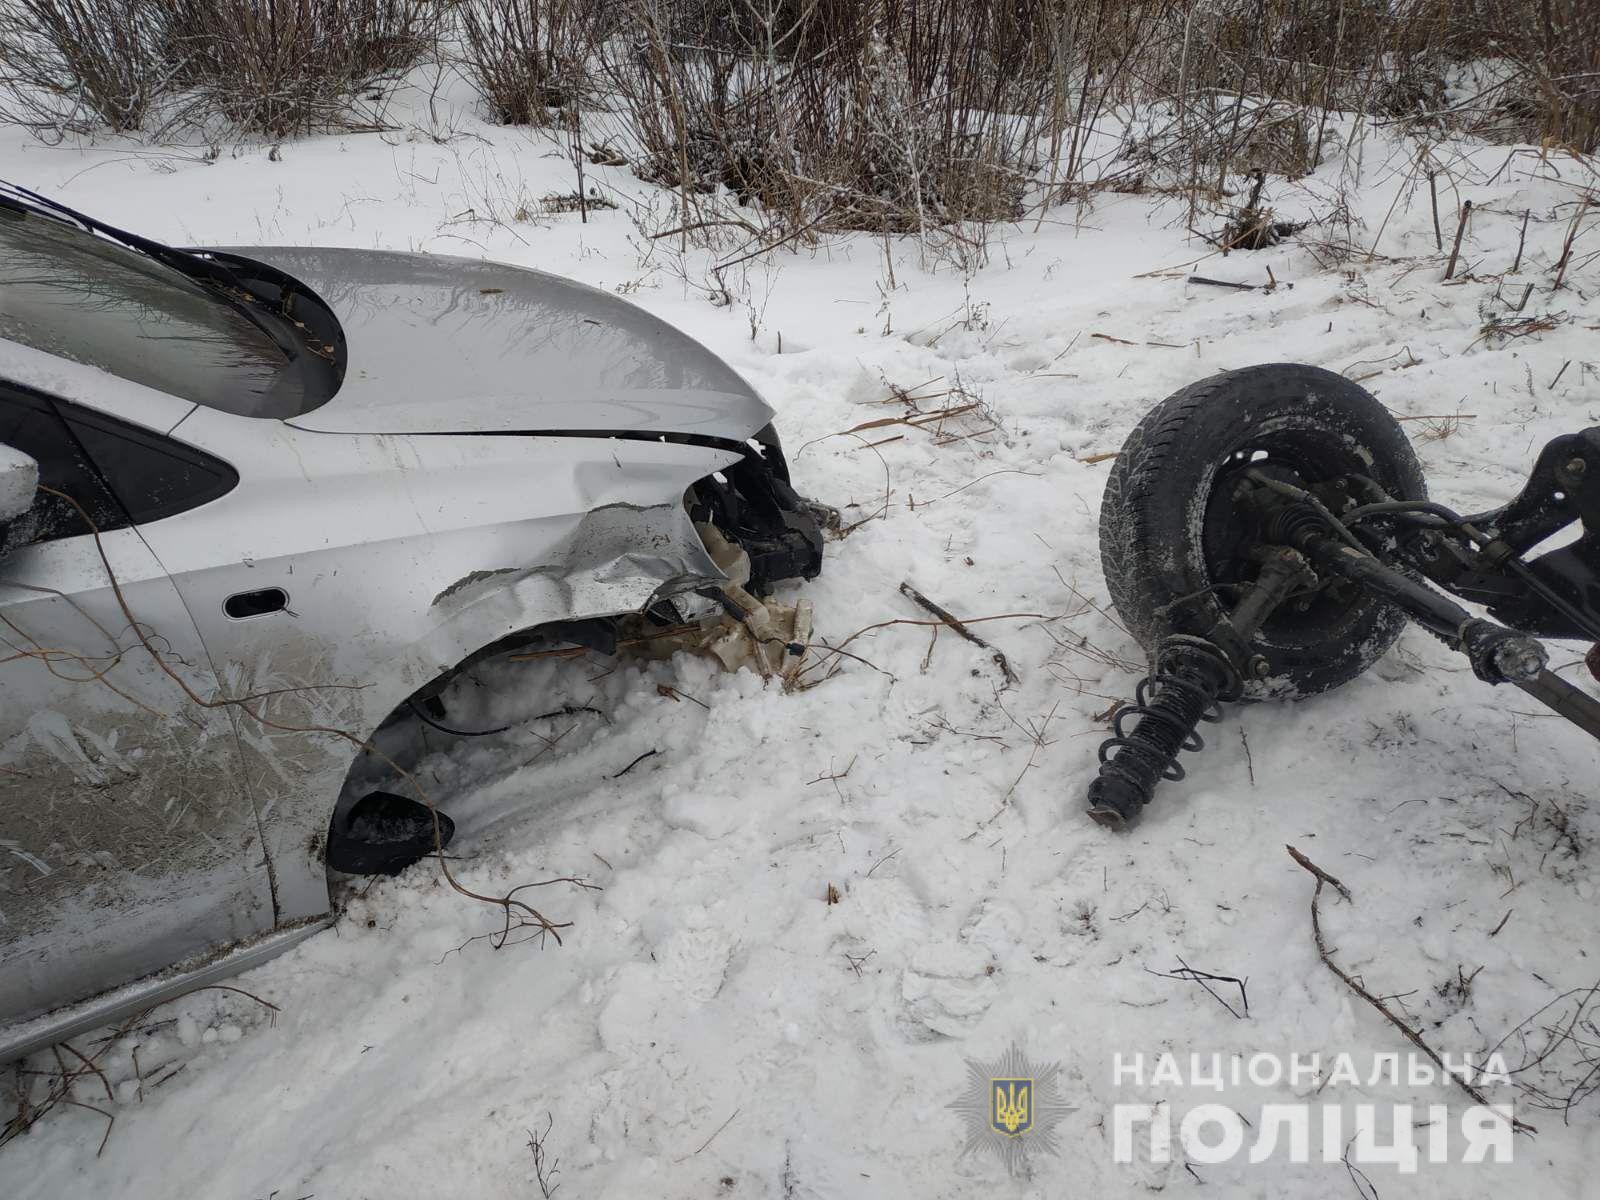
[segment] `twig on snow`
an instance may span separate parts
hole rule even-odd
[[[531,1130],[527,1130],[529,1138],[528,1145],[532,1155],[536,1182],[539,1187],[543,1200],[550,1200],[561,1185],[555,1182],[555,1176],[559,1174],[558,1164],[559,1159],[546,1156],[545,1143],[553,1126],[553,1114],[547,1113],[547,1126],[541,1135],[534,1135]]]
[[[627,774],[636,766],[641,762],[660,753],[659,749],[652,749],[639,755],[622,769],[622,770],[611,776],[612,779],[617,779]]]
[[[904,580],[899,586],[900,592],[920,607],[938,617],[946,625],[966,640],[990,652],[993,660],[1000,669],[1008,684],[1014,685],[1020,682],[1004,653],[972,632],[964,623],[950,612],[929,599]]]
[[[1290,844],[1286,849],[1293,860],[1317,879],[1310,907],[1314,940],[1319,957],[1325,966],[1353,992],[1372,1006],[1433,1062],[1445,1076],[1451,1079],[1478,1104],[1487,1108],[1491,1104],[1480,1090],[1456,1073],[1449,1070],[1441,1058],[1414,1029],[1392,1011],[1382,999],[1372,993],[1335,963],[1325,940],[1320,923],[1320,898],[1324,884],[1332,885],[1348,902],[1353,902],[1353,896],[1342,882],[1312,862]],[[1538,1132],[1535,1127],[1514,1117],[1510,1119],[1513,1131]]]
[[[1150,971],[1147,967],[1147,973],[1164,978],[1197,983],[1236,1019],[1245,1019],[1249,1015],[1246,979],[1202,971],[1191,967],[1179,956],[1180,967],[1171,972]],[[1243,1012],[1236,1009],[1210,986],[1210,982],[1229,983],[1239,987]]]
[[[681,1162],[704,1151],[718,1135],[730,1125],[743,1109],[737,1107],[734,1112],[692,1153],[676,1161]]]
[[[1259,285],[1215,279],[1197,275],[1188,275],[1186,282],[1193,284],[1239,290],[1256,290]]]

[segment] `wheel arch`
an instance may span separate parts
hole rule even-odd
[[[421,637],[371,656],[383,665],[358,684],[310,685],[270,702],[286,710],[238,714],[241,739],[261,810],[279,925],[323,914],[329,907],[323,852],[326,832],[344,786],[360,753],[388,718],[414,696],[425,695],[473,662],[547,635],[552,626],[597,621],[643,611],[655,601],[723,580],[680,502],[649,507],[607,506],[585,515],[560,565],[472,572],[438,592],[428,610],[432,621]]]

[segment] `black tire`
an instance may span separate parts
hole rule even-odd
[[[1126,439],[1108,478],[1100,516],[1101,562],[1113,604],[1130,632],[1149,652],[1179,623],[1188,633],[1203,630],[1225,609],[1214,587],[1231,581],[1225,524],[1231,510],[1229,473],[1251,459],[1265,457],[1292,467],[1309,484],[1349,474],[1367,474],[1396,499],[1423,500],[1427,494],[1421,467],[1401,427],[1371,394],[1337,374],[1302,364],[1266,364],[1219,374],[1187,386],[1153,409]],[[1393,643],[1406,621],[1393,607],[1358,594],[1340,601],[1322,597],[1303,613],[1282,608],[1252,640],[1252,649],[1267,660],[1265,678],[1249,682],[1246,693],[1255,697],[1311,695],[1343,685],[1371,666]]]

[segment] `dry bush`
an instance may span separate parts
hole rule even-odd
[[[788,63],[753,56],[734,36],[734,23],[727,17],[737,0],[627,0],[623,33],[605,44],[602,56],[608,83],[620,101],[625,116],[633,167],[640,177],[689,194],[708,193],[725,184],[745,202],[755,193],[771,205],[781,203],[775,186],[783,175],[780,164],[783,115],[794,71]],[[789,41],[788,33],[774,30],[774,40]]]
[[[1600,150],[1600,6],[1592,0],[1456,0],[1430,0],[1446,12],[1434,19],[1441,52],[1457,63],[1495,59],[1506,69],[1469,114],[1482,113],[1485,103],[1508,135],[1526,140],[1545,140],[1586,152]]]
[[[1150,0],[1136,4],[1068,0],[631,0],[623,21],[628,34],[606,50],[611,79],[628,112],[640,175],[693,196],[725,186],[744,204],[757,199],[786,225],[901,232],[963,221],[990,222],[1020,216],[1029,186],[1040,181],[1050,202],[1104,185],[1185,191],[1194,207],[1237,194],[1257,172],[1295,177],[1317,168],[1333,141],[1338,114],[1409,116],[1440,107],[1443,83],[1438,33],[1428,22],[1403,19],[1387,0]]]
[[[817,37],[836,20],[837,14],[815,12],[822,7],[817,0],[671,0],[666,5],[654,6],[653,19],[665,19],[669,41],[676,46],[720,51],[751,59],[787,60],[818,51]]]
[[[1235,70],[1253,94],[1298,106],[1413,119],[1440,129],[1461,129],[1505,140],[1550,141],[1588,152],[1600,147],[1600,7],[1591,0],[1259,0],[1254,4],[1209,9],[1203,0],[1175,0],[1175,6],[1201,25],[1204,72],[1196,84],[1238,90],[1228,77]],[[1447,84],[1455,81],[1455,100],[1447,98]]]
[[[551,110],[572,110],[594,87],[589,64],[598,40],[611,23],[597,0],[463,0],[456,6],[460,22],[463,68],[488,106],[494,120],[502,124],[547,124]]]
[[[1245,0],[1153,0],[1133,10],[1146,18],[1125,74],[1134,82],[1117,96],[1126,130],[1112,186],[1177,191],[1187,195],[1191,211],[1231,207],[1258,172],[1297,178],[1350,149],[1350,124],[1371,121],[1432,136],[1463,130],[1500,140],[1547,140],[1592,151],[1600,132],[1596,37],[1600,8],[1590,0]],[[1069,195],[1083,193],[1078,163],[1065,172]],[[1081,69],[1081,52],[1064,70]]]
[[[430,49],[436,33],[439,7],[430,0],[168,0],[167,43],[177,79],[189,92],[182,119],[203,121],[218,115],[240,130],[272,138],[372,124],[351,114],[352,100],[372,90],[379,91]]]
[[[159,136],[192,125],[210,126],[220,117],[245,132],[280,138],[317,130],[361,125],[350,109],[359,96],[386,83],[419,59],[433,44],[440,10],[437,0],[0,0],[0,118],[25,125],[41,136],[152,130]]]
[[[0,0],[0,121],[22,124],[47,137],[86,133],[101,127],[122,133],[140,128],[168,81],[170,70],[162,52],[163,8],[158,0]]]
[[[1259,172],[1294,177],[1314,170],[1339,149],[1352,117],[1436,133],[1458,128],[1500,139],[1540,140],[1588,152],[1600,148],[1600,4],[1593,0],[507,0],[0,0],[0,115],[49,134],[226,123],[268,137],[375,124],[387,84],[432,48],[445,19],[458,35],[459,61],[498,122],[543,124],[584,107],[610,109],[627,130],[636,172],[692,198],[723,190],[761,214],[730,214],[734,222],[787,229],[864,229],[887,233],[1016,218],[1035,182],[1048,203],[1105,186],[1181,190],[1194,208],[1232,202]]]
[[[1021,71],[1000,68],[1033,59],[1036,39],[1029,24],[1016,18],[1033,0],[1003,5],[965,0],[823,0],[631,0],[627,37],[607,44],[608,75],[628,111],[640,175],[692,195],[725,186],[745,205],[755,199],[791,230],[816,227],[900,232],[951,222],[1012,219],[1020,215],[1026,182],[1036,172],[1046,76],[1035,70],[1031,90]]]
[[[1192,192],[1225,193],[1229,176],[1247,176],[1259,171],[1295,177],[1314,170],[1323,162],[1337,114],[1400,116],[1438,106],[1444,79],[1414,34],[1414,25],[1398,17],[1388,0],[1259,0],[1241,5],[1211,0],[1166,0],[1145,36],[1136,69],[1150,113],[1129,136],[1129,158],[1150,170],[1158,186],[1185,186]]]

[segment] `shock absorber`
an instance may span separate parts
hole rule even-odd
[[[1136,687],[1134,704],[1118,709],[1113,721],[1113,735],[1099,747],[1099,776],[1089,784],[1088,809],[1092,820],[1118,830],[1134,820],[1151,798],[1158,781],[1183,779],[1185,771],[1176,759],[1180,751],[1198,751],[1205,745],[1197,725],[1220,719],[1219,702],[1238,699],[1243,690],[1243,679],[1225,654],[1207,639],[1174,633],[1161,641],[1153,670]]]

